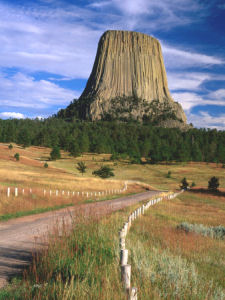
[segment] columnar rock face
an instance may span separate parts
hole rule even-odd
[[[93,120],[101,119],[107,114],[115,114],[115,111],[120,112],[125,115],[128,114],[136,119],[140,119],[144,116],[154,114],[153,103],[157,106],[157,111],[160,107],[165,106],[167,111],[172,111],[176,118],[182,122],[186,123],[186,117],[181,106],[172,100],[168,87],[166,73],[160,44],[158,40],[145,34],[128,31],[106,31],[100,39],[93,69],[86,86],[79,100],[85,102],[85,113],[87,117]],[[136,104],[130,102],[123,99],[137,99]]]

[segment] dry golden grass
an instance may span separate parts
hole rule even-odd
[[[12,150],[8,150],[8,144],[0,144],[0,214],[8,214],[20,211],[25,211],[68,204],[69,203],[77,203],[77,199],[73,197],[43,197],[43,189],[49,190],[80,191],[96,192],[115,189],[122,189],[124,186],[124,181],[120,180],[105,180],[92,177],[93,178],[88,178],[79,174],[74,163],[73,159],[63,152],[62,153],[61,165],[65,161],[70,165],[73,172],[67,169],[58,168],[53,165],[58,163],[49,161],[48,162],[50,149],[41,147],[31,147],[24,149],[14,144]],[[8,186],[12,188],[11,195],[15,187],[19,187],[19,197],[6,197],[6,190]],[[22,189],[28,190],[31,188],[34,193],[23,196],[21,194]],[[14,158],[14,154],[18,152],[20,155],[20,160],[16,161]],[[49,168],[44,168],[44,164],[47,161]]]
[[[26,149],[22,149],[21,147],[14,145],[13,149],[9,150],[7,144],[0,144],[0,183],[3,185],[27,187],[39,187],[57,189],[65,189],[77,191],[99,191],[109,189],[117,189],[123,187],[124,183],[123,181],[113,180],[103,180],[95,178],[86,178],[85,176],[81,176],[76,169],[76,165],[73,164],[73,160],[62,153],[62,162],[69,159],[69,163],[73,169],[74,173],[70,172],[66,169],[53,167],[56,162],[47,161],[49,157],[50,149],[39,147],[30,147]],[[13,156],[17,151],[20,155],[20,160],[16,161]],[[44,164],[45,160],[49,164],[49,168],[44,168]]]
[[[220,181],[220,188],[225,189],[225,170],[220,164],[212,163],[197,163],[193,162],[187,163],[159,164],[154,165],[146,164],[140,165],[134,164],[130,164],[128,160],[118,161],[110,161],[110,154],[96,154],[86,153],[80,157],[74,158],[69,157],[65,152],[62,159],[51,163],[51,165],[61,169],[66,170],[79,176],[81,176],[74,167],[80,161],[84,161],[88,167],[87,172],[83,177],[88,177],[92,176],[92,171],[98,168],[102,165],[109,165],[114,169],[115,179],[141,181],[149,184],[158,189],[171,189],[173,190],[179,188],[180,182],[185,176],[189,183],[195,182],[196,186],[201,187],[207,187],[209,179],[213,176],[219,177]],[[166,177],[168,171],[171,171],[171,178]]]
[[[174,257],[180,257],[190,263],[194,264],[199,276],[209,283],[212,279],[215,285],[225,288],[224,276],[225,270],[225,241],[204,236],[194,233],[187,233],[177,229],[177,225],[183,222],[187,222],[193,224],[203,224],[206,226],[225,226],[225,197],[209,197],[205,194],[197,194],[190,192],[186,192],[177,198],[172,200],[162,202],[150,208],[146,215],[139,219],[132,228],[130,236],[128,234],[129,247],[135,247],[138,240],[142,242],[147,249],[156,249],[160,253],[164,253],[165,251]]]

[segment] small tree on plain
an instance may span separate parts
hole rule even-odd
[[[186,179],[185,177],[181,180],[181,184],[180,188],[186,190],[187,190],[187,189],[189,185],[189,184]]]
[[[48,168],[48,164],[46,162],[44,165],[44,168]]]
[[[171,171],[168,171],[167,176],[166,174],[166,178],[171,178],[171,173],[172,175]]]
[[[113,169],[108,166],[101,166],[99,169],[92,172],[93,175],[98,176],[102,178],[108,178],[114,176]]]
[[[50,154],[51,161],[52,160],[60,159],[61,158],[60,149],[58,146],[54,146]]]
[[[14,158],[17,160],[15,161],[19,161],[20,157],[19,153],[16,153],[14,156]]]
[[[13,145],[11,144],[7,147],[11,150],[13,149]]]
[[[83,161],[79,162],[77,164],[77,169],[81,174],[82,172],[82,176],[84,172],[85,174],[87,166],[86,165]]]
[[[208,181],[208,189],[211,191],[217,191],[219,186],[219,178],[218,178],[214,176]]]

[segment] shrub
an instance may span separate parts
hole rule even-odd
[[[84,172],[85,174],[86,170],[87,167],[83,161],[79,162],[77,164],[77,169],[81,174],[82,172],[82,176]]]
[[[171,171],[168,171],[167,176],[166,174],[166,178],[171,178],[171,173],[172,175]]]
[[[44,168],[48,168],[48,164],[46,162],[44,165]]]
[[[14,156],[14,158],[17,160],[15,161],[19,161],[20,157],[19,153],[16,153]]]
[[[13,149],[13,145],[11,143],[8,147],[10,150]]]
[[[61,158],[60,149],[58,146],[54,146],[50,154],[51,161],[52,160],[60,159]]]
[[[191,187],[195,187],[196,186],[195,182],[192,182]]]
[[[217,177],[213,176],[208,182],[208,189],[211,191],[217,191],[219,186],[219,179]]]
[[[186,190],[187,190],[187,189],[189,185],[189,184],[186,179],[185,177],[184,177],[181,182],[181,184],[180,188]]]
[[[92,172],[93,175],[98,176],[102,178],[108,178],[114,176],[113,169],[108,166],[101,166],[99,169]]]
[[[212,238],[219,239],[224,239],[225,235],[225,228],[224,226],[220,226],[212,227],[213,226],[208,227],[201,224],[192,224],[185,222],[183,222],[177,226],[177,230],[178,229],[185,231],[186,233],[193,232],[204,236],[208,236]]]

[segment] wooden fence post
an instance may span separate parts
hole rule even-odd
[[[121,249],[120,252],[120,265],[122,266],[127,265],[128,261],[128,250],[126,249]]]
[[[19,196],[18,195],[18,188],[15,188],[15,197]]]
[[[125,237],[121,237],[119,241],[120,245],[120,249],[123,249],[124,251],[125,247]]]
[[[132,265],[129,264],[121,266],[121,273],[122,281],[124,285],[125,290],[128,292],[129,292],[130,288],[131,272],[131,266]]]
[[[7,197],[10,197],[10,188],[8,186],[7,191]]]
[[[129,300],[137,300],[137,288],[133,287],[132,288],[129,296]]]

